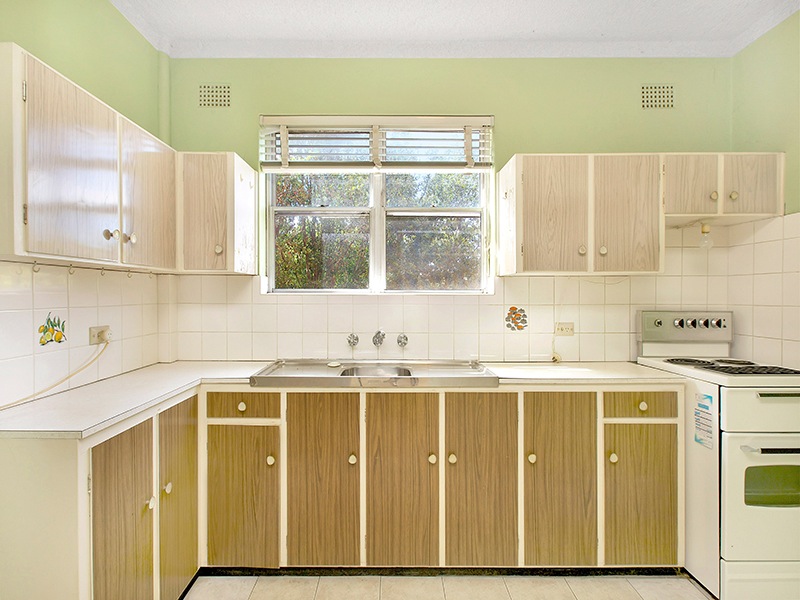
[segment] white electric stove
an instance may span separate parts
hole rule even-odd
[[[729,357],[729,349],[733,336],[733,314],[725,311],[643,311],[640,315],[640,364],[686,377],[685,411],[686,569],[720,600],[800,600],[800,371],[774,365],[762,365]]]

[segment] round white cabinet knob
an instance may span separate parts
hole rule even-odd
[[[218,244],[214,246],[214,252],[216,255],[220,255],[223,253],[223,249],[222,245]]]
[[[644,412],[648,410],[648,405],[645,401],[641,401],[638,407],[640,411]]]
[[[246,411],[247,407],[246,403],[243,401],[242,401],[238,404],[237,409],[242,413]]]
[[[268,466],[272,466],[275,464],[276,460],[274,456],[270,455],[268,455],[266,459],[267,464]]]
[[[457,460],[457,458],[455,454],[451,453],[448,457],[448,462],[451,464],[456,464]]]
[[[351,465],[355,465],[357,462],[357,458],[355,454],[351,454],[348,459],[348,463]]]
[[[606,256],[608,252],[608,250],[606,246],[600,246],[599,250],[599,254],[602,256]]]
[[[713,201],[714,201],[718,200],[719,196],[718,192],[717,191],[713,191],[710,195],[710,199]]]
[[[104,239],[109,240],[113,239],[115,240],[119,240],[120,236],[120,231],[116,228],[113,232],[108,229],[104,229],[102,234],[104,238]]]
[[[138,237],[136,233],[132,233],[129,237],[130,242],[133,246],[134,245],[137,243],[138,239]]]
[[[734,191],[730,193],[729,198],[734,201],[738,199],[739,195],[738,192]]]
[[[534,454],[532,453],[527,456],[527,459],[530,464],[534,464],[536,462],[537,458],[538,457]]]
[[[173,486],[172,482],[168,482],[164,487],[163,489],[164,491],[167,495],[171,494],[173,487]]]
[[[432,465],[436,464],[437,462],[437,456],[434,454],[430,454],[428,458],[428,462]]]
[[[153,510],[154,509],[156,505],[156,501],[155,497],[151,497],[146,503],[146,505],[149,510]]]
[[[578,251],[579,255],[583,256],[586,255],[587,251],[587,249],[585,245],[580,245],[578,249]]]
[[[609,457],[609,461],[613,464],[615,464],[618,462],[619,458],[615,453],[611,453]]]

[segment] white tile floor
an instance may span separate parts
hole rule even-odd
[[[202,577],[197,580],[187,595],[185,600],[707,600],[712,598],[691,580],[683,577],[623,577],[613,576],[591,577],[523,577],[519,576],[469,577],[453,576],[431,577],[398,577],[356,576],[327,577],[254,576],[250,577]]]

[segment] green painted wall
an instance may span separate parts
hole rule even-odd
[[[736,55],[732,60],[732,144],[734,150],[786,151],[785,197],[787,213],[800,212],[800,13],[796,13]]]
[[[253,165],[257,164],[258,114],[490,114],[495,116],[496,163],[501,166],[515,152],[716,151],[730,148],[730,59],[229,59],[176,59],[171,61],[172,144],[179,149],[236,151]],[[675,108],[670,110],[642,110],[641,105],[641,84],[668,83],[676,86]],[[231,108],[198,108],[198,84],[211,82],[231,84]]]
[[[135,122],[154,134],[159,135],[159,54],[107,0],[1,0],[0,5],[0,41],[15,42]]]

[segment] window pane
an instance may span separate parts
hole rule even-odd
[[[388,216],[386,224],[386,287],[391,290],[438,290],[481,289],[481,217],[414,217]]]
[[[370,182],[368,174],[322,174],[297,173],[275,176],[275,205],[281,207],[369,207]]]
[[[460,173],[398,173],[386,175],[386,207],[407,208],[421,207],[430,208],[481,208],[481,175],[474,173]]]
[[[287,215],[275,214],[275,289],[367,289],[369,285],[369,217],[330,217]]]

